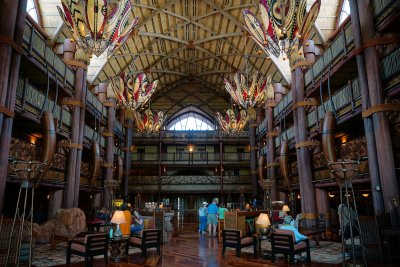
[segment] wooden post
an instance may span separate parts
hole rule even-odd
[[[71,143],[82,146],[83,142],[84,119],[85,115],[85,110],[84,108],[86,96],[86,80],[87,72],[82,66],[74,66],[75,71],[74,92],[73,99],[81,104],[72,106],[72,114],[71,133],[70,137]],[[82,151],[83,147],[79,148],[75,147],[71,147],[67,159],[65,180],[66,182],[64,195],[63,208],[70,208],[78,206],[80,181],[81,159]],[[75,61],[76,44],[69,39],[64,39],[64,60],[69,61]]]
[[[160,204],[161,202],[161,194],[162,176],[162,140],[162,131],[160,128],[159,137],[159,146],[158,153],[159,151],[158,166],[159,173],[158,178],[158,192],[157,203]]]
[[[316,214],[314,188],[312,182],[313,172],[312,174],[311,157],[309,148],[305,146],[302,146],[296,149],[299,181],[301,198],[301,205],[305,228],[315,225]],[[298,106],[293,112],[296,145],[307,140],[308,138],[307,129],[307,119],[305,110],[303,106]],[[291,85],[293,97],[293,102],[294,106],[298,102],[304,101],[305,96],[304,87],[304,75],[301,66],[297,66],[292,72],[292,85]],[[309,58],[314,56],[314,43],[310,40],[305,41],[309,46],[303,46],[305,57],[311,61]]]
[[[220,194],[222,198],[223,190],[223,156],[223,143],[222,132],[220,129],[219,134],[219,153],[220,157],[219,158],[220,164],[219,168],[220,174]]]
[[[125,138],[125,149],[124,166],[125,164],[124,171],[124,183],[123,181],[124,186],[123,191],[125,200],[128,200],[129,188],[129,179],[131,167],[131,151],[130,149],[132,145],[133,133],[133,123],[132,119],[128,119],[127,121],[126,119]]]
[[[374,213],[377,215],[383,214],[385,211],[383,200],[382,191],[375,189],[381,187],[379,168],[373,122],[372,117],[363,118],[365,135],[366,139],[368,155],[368,164],[371,181],[372,201],[373,199]],[[359,79],[359,84],[361,93],[362,107],[363,111],[370,108],[370,100],[366,70],[364,54],[362,53],[356,56]],[[354,41],[356,50],[362,46],[362,40],[358,10],[357,1],[353,0],[350,0],[351,10],[351,22],[353,30]]]
[[[377,112],[372,115],[374,132],[376,143],[377,158],[379,169],[380,179],[382,186],[383,200],[386,213],[395,214],[397,211],[395,206],[398,205],[399,197],[398,185],[396,176],[392,144],[388,120],[384,112]],[[365,59],[365,63],[371,107],[384,103],[384,95],[380,69],[380,63],[375,46],[370,46],[365,48],[364,53]],[[359,13],[363,16],[359,16],[361,33],[362,37],[362,42],[366,43],[374,39],[376,36],[374,29],[374,24],[372,10],[371,8],[372,4],[370,0],[363,1],[357,1]],[[393,203],[395,200],[397,204]]]
[[[113,147],[114,149],[114,138],[115,116],[115,99],[111,98],[108,98],[108,102],[109,106],[107,108],[107,128],[106,132],[103,132],[103,136],[105,136],[106,143],[105,156],[105,162],[106,166],[105,171],[105,181],[109,181],[113,179],[114,154]],[[106,207],[111,208],[111,198],[114,193],[112,190],[108,189],[105,195],[105,203]]]
[[[257,196],[258,192],[257,171],[257,157],[256,152],[258,148],[257,149],[256,142],[256,129],[257,125],[252,117],[249,121],[249,127],[250,147],[250,169],[252,185],[252,198],[254,198]]]
[[[325,189],[319,188],[315,188],[316,202],[317,213],[320,214],[322,214],[321,213],[325,215],[326,227],[329,227],[331,224],[330,212],[329,205],[328,193]]]
[[[14,112],[16,93],[21,56],[10,44],[4,43],[0,43],[0,106],[12,113]],[[0,35],[4,38],[8,38],[14,42],[18,47],[22,47],[23,34],[25,19],[27,0],[21,0],[17,2],[13,0],[5,0],[3,4],[0,16]],[[0,161],[0,215],[2,211],[7,176],[8,160],[11,140],[13,121],[13,116],[6,116],[2,111],[0,114],[0,142],[1,146]]]

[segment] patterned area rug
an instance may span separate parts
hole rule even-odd
[[[50,244],[36,245],[33,251],[33,256],[32,265],[36,267],[43,266],[54,266],[59,265],[66,264],[66,260],[67,242],[57,244],[57,245],[55,250],[50,250]],[[71,263],[75,263],[84,261],[84,258],[75,255],[71,255]],[[140,249],[129,247],[129,254],[141,253]],[[93,258],[102,258],[102,256],[96,256]],[[155,248],[151,248],[147,250],[150,251]]]
[[[324,263],[333,264],[337,264],[342,263],[342,247],[341,243],[326,241],[320,241],[320,245],[316,247],[315,241],[310,241],[311,259],[312,262]],[[271,251],[271,243],[265,240],[263,240],[261,244],[261,251]],[[242,252],[247,253],[253,254],[253,247],[247,247],[242,249]],[[295,259],[300,261],[304,259],[305,261],[305,252],[302,256],[296,255]],[[226,248],[229,249],[235,250],[232,248]],[[347,255],[346,259],[350,258]]]

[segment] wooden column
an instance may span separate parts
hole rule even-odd
[[[79,196],[80,179],[81,161],[83,145],[83,138],[85,111],[84,107],[86,98],[86,80],[87,74],[86,69],[81,66],[73,66],[76,71],[74,85],[74,95],[71,100],[75,102],[75,104],[71,105],[72,111],[71,133],[70,138],[71,143],[75,145],[69,148],[69,153],[67,158],[65,178],[66,182],[64,195],[63,208],[70,208],[78,206]],[[75,62],[75,52],[76,47],[75,42],[73,42],[69,39],[65,39],[64,44],[64,60],[68,62]]]
[[[372,117],[363,118],[365,135],[366,139],[368,155],[368,163],[371,182],[372,200],[373,200],[374,212],[376,215],[383,214],[385,211],[383,200],[382,191],[375,189],[381,187],[379,168],[376,144],[373,121]],[[370,108],[370,98],[368,89],[368,85],[365,61],[364,54],[362,53],[356,57],[359,77],[359,84],[361,93],[362,107],[363,111]],[[357,1],[353,0],[350,0],[351,10],[351,22],[353,30],[355,47],[358,49],[362,46],[362,40],[358,10]]]
[[[282,93],[284,90],[280,83],[273,83],[274,93],[274,99],[266,101],[266,121],[267,119],[266,127],[268,152],[267,153],[267,165],[275,161],[275,144],[274,140],[275,136],[274,127],[274,115],[273,110],[276,105],[282,98]],[[271,189],[271,200],[274,201],[278,199],[277,184],[276,180],[277,176],[276,172],[277,170],[275,165],[270,165],[267,169],[267,177],[274,182]]]
[[[300,188],[302,213],[304,221],[303,225],[307,227],[313,226],[315,223],[316,215],[314,190],[312,182],[312,172],[311,157],[308,146],[301,146],[296,149],[299,182]],[[293,112],[296,145],[306,141],[308,138],[306,112],[303,106],[298,106]],[[292,72],[292,85],[291,85],[293,97],[293,103],[294,105],[299,102],[304,101],[305,96],[304,89],[304,75],[301,66],[297,66]],[[303,46],[304,54],[313,52],[313,43],[310,39],[304,42],[309,44],[309,46]]]
[[[278,192],[279,200],[282,201],[287,204],[288,202],[288,196],[287,192],[280,191]]]
[[[8,43],[0,42],[0,106],[3,110],[0,113],[0,142],[1,146],[0,161],[0,215],[2,212],[3,202],[7,176],[8,160],[11,140],[13,121],[13,115],[15,104],[16,91],[20,66],[21,55]],[[26,10],[27,0],[20,0],[18,1],[12,0],[3,1],[0,17],[0,36],[5,40],[10,40],[14,42],[17,48],[22,46],[23,34]]]
[[[257,125],[254,120],[255,119],[250,119],[249,122],[249,128],[250,148],[250,169],[252,185],[252,198],[254,198],[257,196],[258,192],[257,171],[257,154],[256,152],[258,148],[257,149],[256,142],[256,129]]]
[[[51,220],[56,217],[57,213],[58,210],[62,207],[63,197],[63,190],[55,190],[51,192],[50,197],[50,203],[48,211],[48,220]]]
[[[330,213],[329,204],[328,193],[325,189],[319,188],[315,188],[316,204],[317,213],[319,214],[323,213],[325,216],[326,223],[326,227],[329,227],[331,223]]]
[[[157,203],[160,204],[161,204],[161,194],[162,176],[162,139],[162,131],[160,128],[159,137],[159,141],[158,156],[159,154],[158,163],[158,190]]]
[[[107,102],[102,103],[107,106],[107,125],[106,130],[102,134],[105,138],[106,143],[105,156],[105,180],[108,181],[113,180],[114,153],[114,139],[115,115],[115,99],[111,98],[108,98]],[[105,201],[106,207],[111,208],[111,197],[115,192],[107,188],[105,196]]]
[[[399,197],[398,184],[396,178],[393,150],[389,126],[388,120],[384,112],[375,112],[372,116],[376,144],[377,158],[379,169],[380,179],[382,186],[383,200],[386,213],[395,214],[397,211],[393,202],[396,201],[398,206]],[[371,107],[384,103],[385,98],[384,94],[380,68],[380,63],[375,46],[370,46],[364,49],[365,63]],[[362,42],[366,43],[376,38],[376,34],[374,30],[373,14],[371,9],[372,1],[368,0],[363,1],[357,1],[360,17],[360,25],[362,38]]]
[[[223,189],[223,156],[223,143],[222,132],[220,129],[219,134],[219,141],[220,159],[220,164],[219,168],[220,176],[220,195],[222,199]]]
[[[125,123],[125,144],[124,171],[123,190],[124,196],[124,198],[127,202],[129,195],[129,179],[131,167],[131,149],[133,138],[133,123],[132,119],[128,119]]]

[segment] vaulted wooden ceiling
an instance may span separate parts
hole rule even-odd
[[[116,76],[123,70],[128,69],[134,72],[144,71],[151,81],[158,78],[159,82],[156,92],[151,100],[151,107],[164,111],[171,119],[176,112],[191,106],[201,109],[213,119],[216,111],[222,112],[230,107],[230,98],[224,88],[223,80],[236,70],[249,72],[258,71],[266,76],[271,75],[274,82],[279,82],[286,85],[290,83],[290,74],[287,60],[278,59],[268,60],[264,53],[259,53],[259,48],[249,36],[243,26],[242,9],[249,9],[258,14],[258,1],[222,0],[215,1],[205,0],[173,0],[169,1],[153,0],[134,1],[133,15],[140,18],[137,33],[110,58],[104,56],[92,57],[88,72],[88,81],[93,84],[106,81],[110,77]],[[310,37],[317,43],[324,43],[327,32],[333,31],[339,5],[338,0],[323,0],[319,18],[316,24],[321,23],[325,28],[314,27]],[[53,15],[51,5],[56,5],[58,1],[50,0],[38,0],[41,7],[46,6],[50,9],[40,9],[43,26],[53,33],[53,42],[60,41],[64,38],[69,36],[68,30],[61,24],[56,27],[49,17],[43,14]],[[307,4],[311,5],[312,1]]]

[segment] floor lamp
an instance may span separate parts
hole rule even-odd
[[[364,253],[361,235],[362,235],[357,210],[352,183],[353,178],[358,174],[358,170],[360,163],[359,161],[347,160],[332,162],[327,162],[332,174],[335,176],[340,187],[340,195],[341,219],[340,223],[341,227],[342,243],[342,247],[343,267],[345,264],[345,249],[346,241],[344,237],[345,229],[344,220],[344,216],[348,216],[349,221],[352,255],[352,262],[353,266],[360,266],[356,263],[355,244],[353,228],[354,227],[358,230],[360,237],[360,242],[363,264],[366,265],[365,253]],[[351,201],[350,196],[350,192],[353,197],[353,201]],[[343,189],[345,192],[345,197],[343,200]],[[348,211],[347,213],[344,204],[346,205]],[[353,208],[354,214],[352,211]]]
[[[28,266],[31,266],[32,262],[33,223],[33,210],[35,185],[32,183],[37,180],[43,172],[47,164],[46,162],[30,161],[23,161],[13,158],[9,158],[9,162],[16,176],[21,179],[19,191],[17,199],[15,212],[7,248],[6,265],[11,264],[10,261],[12,257],[11,249],[13,245],[12,241],[16,239],[16,250],[15,254],[16,262],[16,266],[19,266],[20,262],[20,254],[24,228],[28,231],[29,237],[29,257]],[[31,200],[30,207],[27,206],[29,190],[31,190]],[[15,229],[17,221],[18,219],[20,222],[19,229]],[[23,207],[20,212],[20,203],[23,203]],[[14,235],[14,230],[17,233]]]

